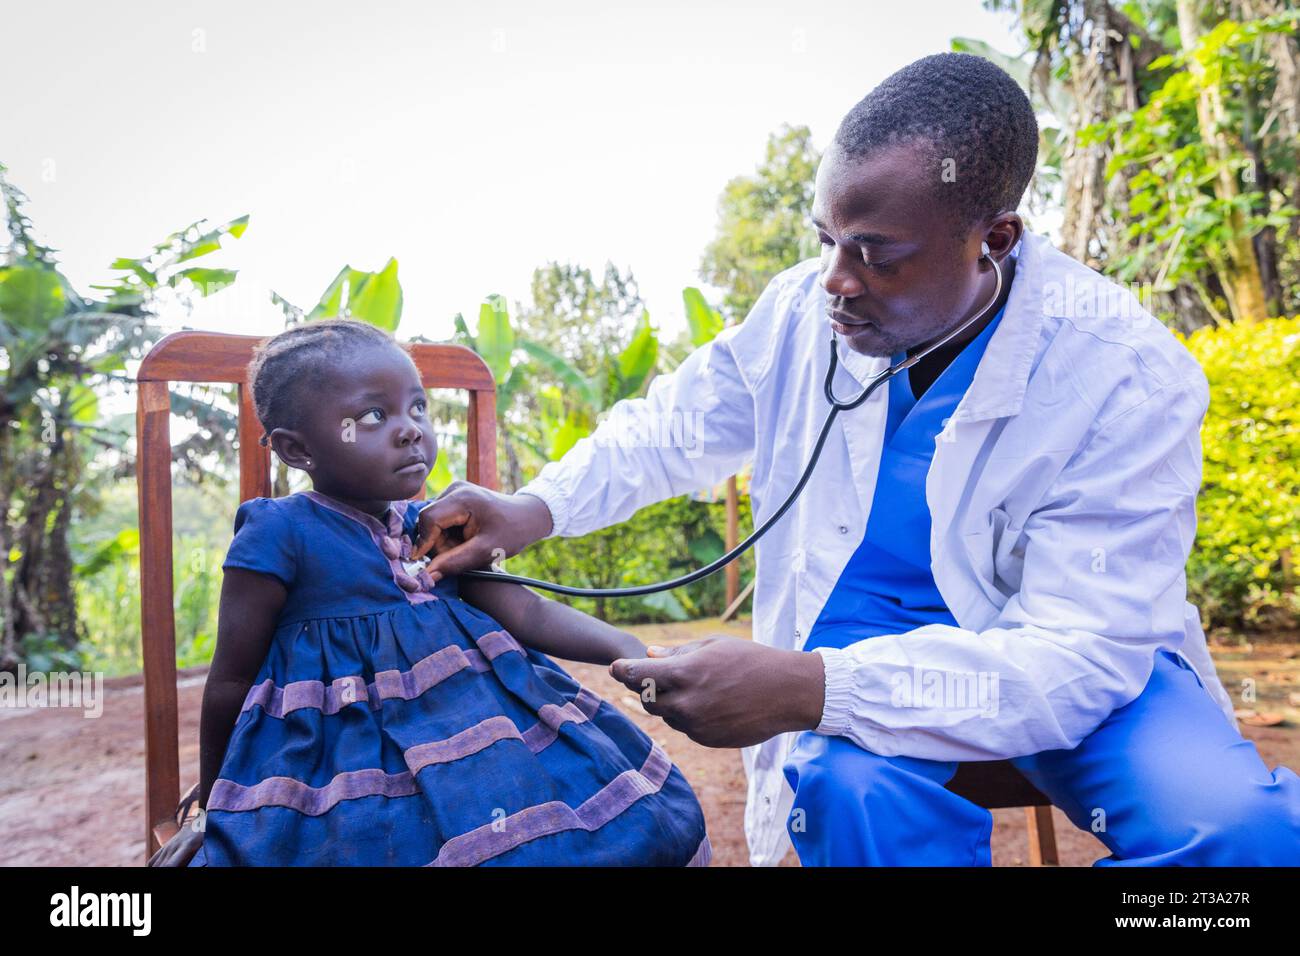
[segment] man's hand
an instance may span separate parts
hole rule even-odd
[[[638,660],[619,659],[610,665],[610,674],[639,695],[646,711],[662,717],[667,724],[703,745],[713,747],[739,747],[758,744],[782,732],[815,729],[821,721],[824,699],[824,670],[820,654],[780,650],[730,636],[715,636],[671,649],[650,647],[650,657]]]
[[[443,574],[456,574],[466,570],[487,568],[496,559],[516,555],[530,544],[548,535],[552,527],[550,511],[544,502],[532,495],[508,495],[493,491],[466,481],[456,480],[435,501],[419,512],[417,544],[412,553],[413,560],[433,551],[435,555],[425,569],[435,581]]]

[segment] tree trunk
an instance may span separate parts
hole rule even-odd
[[[1235,207],[1229,217],[1230,236],[1225,244],[1225,257],[1220,274],[1235,321],[1249,323],[1263,321],[1268,315],[1263,285],[1251,235],[1246,232],[1244,216]],[[1220,165],[1215,190],[1219,200],[1233,201],[1241,194],[1235,174],[1228,164],[1233,152],[1226,125],[1227,119],[1221,90],[1218,85],[1207,81],[1204,66],[1194,57],[1188,57],[1188,67],[1199,88],[1197,103],[1198,126],[1211,159]],[[1176,0],[1180,35],[1184,51],[1190,53],[1197,45],[1201,32],[1196,3],[1192,0]]]
[[[1074,135],[1063,159],[1064,203],[1062,232],[1063,252],[1097,269],[1101,264],[1099,256],[1091,247],[1103,205],[1104,192],[1105,142],[1082,147]],[[1072,118],[1075,131],[1109,118],[1108,93],[1102,57],[1098,55],[1097,44],[1104,35],[1104,23],[1094,23],[1088,49],[1077,50],[1068,54],[1070,62],[1070,84],[1078,113]]]
[[[1069,86],[1078,112],[1066,119],[1073,131],[1110,120],[1121,111],[1135,109],[1142,104],[1136,76],[1164,49],[1106,0],[1083,0],[1078,9],[1070,47],[1062,51],[1069,64]],[[1107,178],[1106,167],[1112,151],[1108,140],[1083,147],[1073,135],[1062,162],[1063,198],[1062,251],[1098,270],[1123,253],[1125,223],[1106,213],[1108,209],[1122,209],[1129,191],[1128,184],[1133,170],[1124,168]],[[1050,75],[1051,65],[1044,50],[1034,72]]]
[[[20,659],[17,647],[14,601],[10,581],[8,556],[13,546],[13,533],[9,518],[14,486],[12,418],[7,414],[0,415],[0,672],[15,672]]]
[[[1260,188],[1267,190],[1270,186],[1278,192],[1282,203],[1294,205],[1300,197],[1300,168],[1288,170],[1265,170],[1259,155],[1260,144],[1256,140],[1261,127],[1275,126],[1277,141],[1285,143],[1300,143],[1300,47],[1294,33],[1271,33],[1262,36],[1263,56],[1273,67],[1274,90],[1271,102],[1265,105],[1266,116],[1257,124],[1252,121],[1245,137],[1260,174]],[[1281,315],[1293,304],[1284,301],[1281,279],[1277,275],[1275,287],[1269,269],[1276,273],[1277,250],[1281,247],[1275,229],[1264,230],[1267,238],[1263,249],[1257,244],[1266,293],[1269,300],[1270,314]],[[1262,19],[1283,13],[1283,4],[1276,0],[1242,0],[1242,14],[1244,19]],[[1300,216],[1292,216],[1286,231],[1292,242],[1300,241]]]
[[[33,478],[31,494],[27,496],[22,526],[18,539],[21,552],[12,583],[14,628],[16,637],[37,634],[54,637],[61,648],[74,649],[80,637],[72,581],[72,562],[68,541],[72,505],[71,490],[76,483],[79,459],[76,441],[67,439],[68,424],[60,408],[53,424],[53,437],[46,460]]]

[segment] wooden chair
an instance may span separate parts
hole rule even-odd
[[[188,331],[167,335],[150,350],[138,371],[137,464],[140,534],[140,569],[146,762],[146,860],[178,830],[174,815],[180,797],[177,685],[173,582],[170,414],[170,383],[236,383],[238,394],[238,436],[239,502],[271,494],[270,449],[259,444],[261,427],[252,404],[246,370],[260,337]],[[491,373],[478,354],[462,346],[443,344],[412,344],[413,358],[426,388],[461,388],[469,392],[467,435],[468,450],[467,481],[497,489],[495,384]],[[947,788],[986,808],[1025,807],[1032,865],[1053,865],[1058,862],[1049,801],[1007,761],[963,764]]]
[[[172,495],[170,424],[170,382],[235,383],[238,391],[239,501],[271,494],[270,449],[258,444],[262,430],[253,406],[246,371],[260,337],[189,331],[166,335],[146,355],[138,372],[137,439],[137,475],[140,533],[140,572],[146,766],[146,859],[178,830],[174,816],[180,796],[175,629],[173,604]],[[495,384],[492,374],[477,353],[459,345],[415,343],[410,347],[425,388],[460,388],[469,392],[467,432],[467,481],[497,489]]]
[[[1021,807],[1025,810],[1029,849],[1028,860],[1030,866],[1055,866],[1059,864],[1052,814],[1052,802],[1028,781],[1010,761],[963,762],[946,788],[976,804],[990,810],[1002,808]]]

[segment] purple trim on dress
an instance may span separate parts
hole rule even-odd
[[[319,505],[360,523],[369,533],[373,542],[389,566],[393,581],[412,605],[439,600],[438,596],[430,592],[435,584],[424,570],[414,577],[407,573],[400,560],[410,555],[410,541],[403,536],[405,514],[409,501],[405,500],[391,502],[385,522],[359,509],[313,490],[300,492]]]
[[[525,653],[524,649],[514,637],[504,630],[496,630],[474,638],[480,650],[489,661],[494,659],[504,653],[511,652]]]
[[[535,754],[557,739],[560,726],[567,721],[582,723],[594,717],[602,702],[601,697],[582,686],[572,702],[566,702],[563,707],[552,704],[543,705],[538,712],[540,720],[524,733],[523,738]]]
[[[642,797],[660,791],[672,768],[671,761],[658,745],[652,742],[651,749],[641,769],[624,771],[575,809],[557,800],[532,806],[448,840],[430,866],[474,866],[537,838],[572,829],[596,830],[624,812]]]
[[[387,670],[375,673],[375,682],[381,699],[399,698],[409,700],[419,696],[452,675],[468,667],[469,662],[460,647],[449,645],[420,660],[408,671]]]
[[[712,852],[707,833],[706,833],[695,853],[691,859],[686,865],[688,867],[705,867],[710,865],[712,858]]]
[[[386,699],[414,699],[454,674],[473,665],[463,650],[455,645],[449,645],[419,661],[408,671],[387,670],[375,673],[375,682],[364,684],[358,675],[336,678],[328,687],[321,681],[307,680],[289,683],[281,689],[270,678],[251,688],[241,708],[241,713],[259,704],[270,717],[280,718],[292,711],[304,708],[316,709],[327,715],[337,714],[344,706],[357,702],[367,703],[372,710],[378,710]]]
[[[416,745],[405,751],[404,758],[413,775],[428,766],[451,762],[478,752],[498,741],[508,739],[524,739],[515,724],[507,717],[499,715],[484,720],[472,727],[443,740]]]
[[[313,788],[299,781],[279,776],[267,778],[250,787],[224,779],[215,780],[209,797],[207,809],[235,812],[248,811],[270,806],[288,807],[310,816],[320,816],[341,801],[367,796],[404,797],[419,793],[418,786],[410,774],[388,774],[377,767],[337,774],[325,787]]]
[[[478,752],[500,740],[521,739],[535,755],[557,740],[558,725],[568,720],[581,723],[593,716],[602,702],[600,697],[583,686],[573,701],[562,708],[551,704],[543,705],[544,718],[521,733],[513,721],[502,715],[491,717],[446,739],[414,745],[402,754],[409,770],[390,774],[377,768],[339,773],[325,787],[315,788],[287,777],[271,777],[249,787],[221,778],[214,782],[208,808],[235,811],[255,810],[265,806],[287,806],[309,815],[320,815],[340,800],[376,795],[390,797],[415,795],[420,792],[414,778],[425,767],[454,761]]]

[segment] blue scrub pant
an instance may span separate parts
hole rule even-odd
[[[1078,827],[1092,831],[1112,853],[1094,865],[1300,866],[1300,777],[1283,766],[1270,773],[1255,747],[1229,724],[1194,672],[1173,653],[1159,651],[1151,678],[1140,697],[1115,711],[1074,749],[1050,751],[1011,760],[1014,765]],[[844,737],[801,733],[783,769],[796,795],[787,825],[802,865],[863,866],[989,866],[992,813],[945,789],[959,763],[876,755]]]

